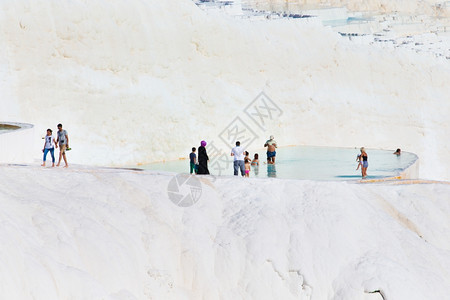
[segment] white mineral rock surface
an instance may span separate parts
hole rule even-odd
[[[450,187],[447,183],[405,184],[401,181],[371,184],[221,177],[195,177],[193,187],[185,183],[177,187],[175,174],[103,168],[93,166],[122,166],[185,157],[202,138],[228,152],[230,148],[218,137],[237,116],[259,136],[251,146],[259,148],[272,133],[280,145],[308,145],[402,149],[419,155],[421,179],[450,180],[450,71],[447,2],[430,1],[332,1],[323,7],[346,7],[349,14],[370,13],[373,18],[367,26],[345,27],[324,26],[321,20],[308,18],[270,18],[202,9],[189,0],[107,1],[48,1],[0,0],[0,121],[34,123],[34,137],[24,131],[9,143],[0,137],[0,153],[36,148],[34,159],[41,160],[42,137],[47,129],[63,123],[70,136],[69,169],[42,168],[35,164],[0,166],[0,294],[3,299],[226,299],[399,300],[448,299],[450,290]],[[259,128],[243,111],[263,91],[283,112]],[[196,201],[184,208],[173,203],[175,195],[192,195]],[[313,0],[309,9],[320,9]]]
[[[2,166],[0,170],[0,230],[1,248],[0,289],[4,299],[296,299],[383,299],[377,294],[367,294],[379,290],[388,299],[446,299],[449,291],[450,245],[450,184],[402,185],[375,184],[369,185],[348,183],[266,179],[219,178],[203,177],[200,183],[201,193],[192,207],[178,207],[170,199],[166,190],[174,175],[109,169],[97,169],[73,166],[67,170],[35,167],[12,167]],[[181,185],[179,193],[188,194],[189,186]]]

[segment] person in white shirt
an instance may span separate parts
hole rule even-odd
[[[240,146],[240,142],[238,140],[236,143],[236,147],[232,148],[231,152],[231,156],[235,157],[234,158],[234,175],[237,176],[238,174],[239,169],[240,169],[241,175],[245,177],[245,165],[244,160],[245,156],[244,154],[245,150]]]
[[[41,150],[44,152],[43,159],[43,164],[40,166],[45,166],[46,164],[46,159],[48,152],[50,152],[52,159],[52,167],[56,166],[55,165],[55,160],[54,151],[55,145],[57,149],[57,145],[56,142],[52,135],[52,131],[51,129],[47,129],[47,134],[45,137],[44,148]]]

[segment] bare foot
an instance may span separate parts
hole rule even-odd
[[[53,162],[52,167],[55,167],[55,164]]]
[[[68,165],[65,165],[64,168],[68,168]]]
[[[42,164],[40,165],[45,167],[45,163]]]
[[[59,167],[61,165],[59,163],[55,166]]]

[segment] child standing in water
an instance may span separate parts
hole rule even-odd
[[[192,151],[189,156],[190,158],[190,174],[193,174],[195,171],[195,175],[197,173],[196,166],[197,161],[196,158],[196,148],[194,147],[193,146]]]
[[[42,151],[43,151],[44,155],[43,156],[43,164],[40,166],[45,166],[46,162],[46,157],[48,153],[49,152],[50,152],[52,159],[52,167],[55,167],[55,160],[54,151],[55,145],[57,149],[57,145],[56,142],[52,135],[52,131],[51,129],[47,129],[47,134],[45,137],[44,147]]]
[[[259,166],[259,157],[257,153],[255,153],[254,156],[254,158],[251,163],[252,166]]]
[[[358,154],[356,160],[358,163],[356,170],[358,170],[360,168],[361,164],[361,154]]]
[[[247,158],[246,157],[244,161],[245,165],[245,177],[249,177],[249,174],[251,169],[250,160]]]
[[[244,160],[245,162],[245,159],[249,160],[249,162],[253,161],[249,158],[249,153],[250,152],[246,151],[244,153],[245,155]]]

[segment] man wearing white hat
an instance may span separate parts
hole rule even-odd
[[[273,135],[271,135],[269,141],[268,139],[264,145],[264,147],[267,147],[267,163],[270,164],[275,164],[276,151],[275,150],[277,147],[277,145]]]

